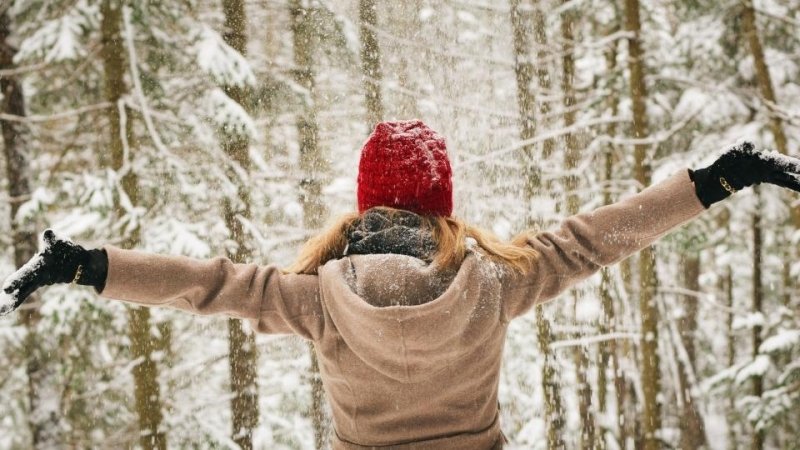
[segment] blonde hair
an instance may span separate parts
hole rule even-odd
[[[467,224],[459,219],[451,217],[430,217],[420,216],[422,230],[430,230],[437,249],[432,262],[443,268],[456,268],[466,256],[469,247],[467,239],[472,238],[477,244],[477,251],[495,262],[502,264],[515,271],[523,274],[529,272],[538,254],[535,250],[526,244],[530,236],[530,232],[519,235],[510,242],[503,242],[489,232]],[[350,213],[340,217],[325,231],[307,241],[301,251],[296,261],[285,271],[289,273],[308,274],[316,274],[319,267],[331,260],[343,257],[348,244],[348,237],[360,221],[362,214]],[[373,208],[385,211],[390,221],[398,210],[386,207]]]

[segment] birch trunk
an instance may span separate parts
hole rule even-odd
[[[253,449],[253,433],[259,422],[259,409],[257,377],[257,349],[254,334],[245,332],[240,319],[228,319],[230,384],[232,395],[231,403],[232,417],[232,439],[244,450]],[[246,180],[237,180],[237,198],[225,198],[223,206],[225,223],[236,246],[235,250],[229,250],[227,255],[234,263],[245,263],[252,256],[241,221],[251,219],[250,206],[250,198]],[[224,41],[245,57],[247,44],[245,4],[243,0],[223,0],[223,7],[225,19]],[[243,174],[249,173],[250,168],[249,147],[249,136],[232,132],[223,132],[221,136],[221,144],[232,165],[238,165]],[[224,93],[248,111],[247,88],[242,86],[224,86]],[[235,170],[229,170],[228,175],[233,180],[239,179]]]
[[[167,446],[167,438],[160,425],[163,419],[158,378],[158,368],[153,358],[155,347],[155,338],[151,335],[150,311],[146,308],[129,308],[128,313],[132,358],[140,362],[132,369],[134,379],[136,411],[139,424],[139,446],[146,450],[153,449],[165,450]],[[123,4],[114,0],[104,0],[101,6],[102,21],[101,28],[104,46],[102,52],[106,100],[116,106],[121,104],[121,100],[128,90],[125,78],[126,69],[124,40],[121,34],[122,12]],[[126,107],[111,107],[109,111],[109,130],[111,162],[112,169],[119,172],[126,163],[126,149],[135,150],[135,144],[132,131],[131,115]],[[138,204],[138,181],[135,173],[130,170],[122,175],[121,184],[123,192],[134,206]],[[133,248],[139,244],[139,230],[135,229],[124,239],[123,248]],[[122,210],[119,198],[115,198],[115,209]]]

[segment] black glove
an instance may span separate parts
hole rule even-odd
[[[108,257],[104,250],[88,250],[67,240],[58,238],[53,231],[48,229],[43,233],[44,249],[5,281],[0,296],[0,315],[4,315],[13,311],[18,307],[36,290],[43,286],[59,283],[74,283],[82,285],[94,286],[100,293],[105,286],[108,266]]]
[[[714,203],[722,200],[745,187],[761,183],[770,183],[800,192],[800,160],[774,152],[763,152],[755,150],[752,143],[745,141],[734,146],[728,150],[710,166],[690,172],[690,176],[695,185],[697,195],[703,205],[707,208]]]

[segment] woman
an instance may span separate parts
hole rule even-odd
[[[618,203],[566,219],[555,231],[523,236],[510,243],[502,243],[452,217],[451,171],[444,140],[420,121],[380,123],[362,149],[358,178],[358,214],[349,215],[323,234],[309,241],[295,264],[286,273],[274,266],[237,265],[222,257],[205,261],[112,248],[88,250],[45,231],[45,248],[5,283],[0,312],[9,313],[39,287],[55,283],[74,283],[94,286],[101,296],[147,306],[168,306],[199,314],[223,314],[248,320],[260,333],[293,333],[314,341],[335,425],[334,449],[356,449],[372,447],[450,449],[501,449],[505,440],[500,429],[497,397],[503,345],[509,322],[605,266],[616,263],[701,214],[710,205],[747,186],[764,181],[800,191],[800,161],[771,153],[759,153],[747,141],[730,149],[709,167],[694,171],[684,170]]]

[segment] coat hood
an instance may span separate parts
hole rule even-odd
[[[319,271],[322,300],[326,305],[333,325],[347,345],[369,366],[388,377],[403,382],[417,382],[435,376],[474,347],[468,343],[483,341],[501,322],[500,285],[496,266],[472,251],[456,272],[443,272],[433,265],[411,256],[391,254],[355,255],[329,262]]]

